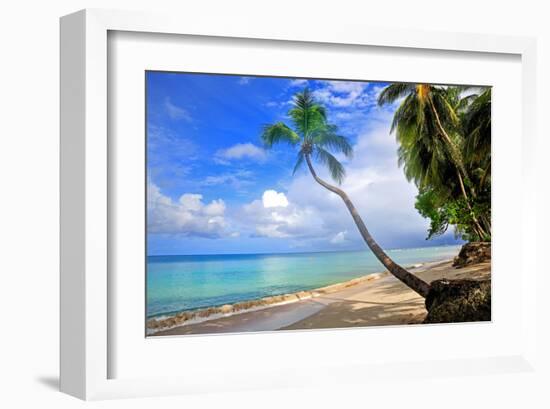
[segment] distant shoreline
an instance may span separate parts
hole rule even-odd
[[[179,327],[196,324],[220,318],[232,316],[273,307],[280,306],[314,298],[324,295],[330,294],[368,282],[377,280],[390,274],[386,271],[367,274],[356,278],[333,284],[313,289],[278,295],[264,297],[252,300],[247,300],[225,305],[201,308],[194,310],[185,311],[158,317],[154,317],[147,319],[147,335],[154,335],[158,332],[168,330]],[[446,263],[450,261],[448,258],[443,260],[433,261],[422,263],[417,263],[406,268],[412,271],[418,268]]]

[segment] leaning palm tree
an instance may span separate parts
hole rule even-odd
[[[443,88],[427,84],[393,83],[385,88],[379,95],[378,102],[380,106],[391,103],[404,98],[394,115],[390,133],[397,129],[397,138],[403,148],[403,141],[409,140],[408,145],[414,148],[415,142],[410,141],[416,138],[421,139],[429,152],[438,152],[442,146],[455,169],[455,176],[462,195],[471,215],[475,230],[480,239],[486,236],[486,232],[479,223],[470,203],[470,198],[465,188],[466,184],[470,187],[470,195],[475,196],[456,137],[451,131],[460,127],[459,117],[447,99]],[[410,158],[417,161],[417,167],[421,167],[422,158],[418,155]],[[425,161],[425,167],[429,168],[431,161]]]
[[[350,159],[352,155],[352,147],[347,139],[337,133],[337,126],[328,123],[325,108],[315,101],[310,91],[306,88],[303,92],[297,93],[294,97],[293,106],[288,114],[294,129],[281,122],[264,126],[261,137],[266,147],[271,148],[278,143],[286,143],[299,149],[293,173],[306,164],[315,181],[323,187],[339,196],[344,202],[365,242],[377,258],[394,276],[423,297],[427,296],[430,288],[429,284],[412,274],[396,263],[388,256],[372,237],[357,210],[345,192],[338,187],[330,184],[318,176],[313,165],[314,160],[323,165],[327,166],[331,176],[340,185],[345,175],[345,170],[343,166],[330,151],[343,154]]]

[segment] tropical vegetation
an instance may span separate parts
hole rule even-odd
[[[415,206],[419,213],[431,221],[427,239],[443,234],[450,226],[454,226],[456,235],[468,241],[491,241],[491,88],[453,86],[441,86],[426,84],[394,83],[381,90],[378,100],[378,105],[399,104],[394,114],[390,132],[395,132],[398,144],[398,159],[408,180],[414,181],[419,190]]]

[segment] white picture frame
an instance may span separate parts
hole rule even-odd
[[[108,70],[111,56],[108,51],[108,32],[134,32],[146,36],[151,33],[211,38],[242,39],[323,46],[381,47],[436,53],[445,52],[513,55],[521,59],[521,138],[516,141],[521,150],[523,196],[517,199],[522,212],[518,226],[523,246],[527,237],[535,238],[536,216],[528,211],[527,204],[536,187],[530,175],[535,149],[534,123],[535,85],[535,40],[528,38],[378,29],[361,26],[348,26],[345,31],[329,32],[323,27],[286,27],[282,31],[279,25],[243,21],[197,20],[192,16],[101,10],[85,10],[61,18],[61,345],[61,366],[60,387],[63,392],[87,400],[204,392],[208,390],[236,390],[291,386],[324,385],[334,381],[335,365],[329,364],[306,373],[290,361],[272,369],[260,368],[262,362],[250,362],[243,376],[231,376],[232,368],[220,367],[201,371],[196,362],[191,362],[180,375],[157,373],[153,376],[111,377],[113,331],[109,315],[116,302],[110,288],[109,271],[113,258],[109,251],[109,239],[113,223],[108,205],[111,194],[109,180],[109,123],[107,103],[114,85],[109,83]],[[397,371],[405,377],[458,375],[528,371],[535,366],[535,300],[536,261],[528,257],[519,257],[517,266],[521,267],[516,279],[521,283],[521,317],[509,325],[522,321],[512,348],[505,344],[496,356],[442,353],[413,360],[402,358],[388,363],[384,351],[377,351],[378,358],[353,364],[345,359],[340,366],[348,370],[338,372],[338,382],[366,382],[370,377],[389,378]],[[338,344],[345,342],[341,331],[322,331],[315,342]],[[214,347],[225,341],[233,345],[246,341],[233,336],[216,336],[202,342]],[[303,342],[303,334],[276,338],[279,344]],[[277,336],[262,333],[262,342]],[[452,331],[464,331],[457,325]],[[481,331],[479,326],[470,330]]]

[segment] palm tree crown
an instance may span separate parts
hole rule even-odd
[[[288,114],[293,127],[291,128],[282,122],[264,126],[261,137],[266,147],[270,148],[279,143],[285,143],[295,146],[299,146],[299,151],[293,173],[297,172],[307,159],[311,156],[327,167],[331,176],[340,185],[345,177],[345,168],[332,153],[342,153],[348,158],[352,158],[353,150],[347,138],[338,134],[337,127],[327,121],[326,110],[320,104],[316,103],[310,90],[306,88],[305,90],[296,94],[293,100],[293,105]]]
[[[379,96],[378,104],[382,105],[392,103],[403,98],[402,102],[395,112],[392,123],[390,132],[396,131],[396,136],[399,143],[399,164],[404,166],[405,174],[409,180],[414,180],[419,188],[432,184],[445,187],[445,181],[449,179],[449,165],[453,164],[463,173],[463,161],[457,147],[459,142],[457,134],[453,131],[459,124],[458,116],[452,107],[444,97],[442,90],[432,85],[420,84],[394,83],[385,88]],[[441,123],[445,124],[446,130],[441,131]]]

